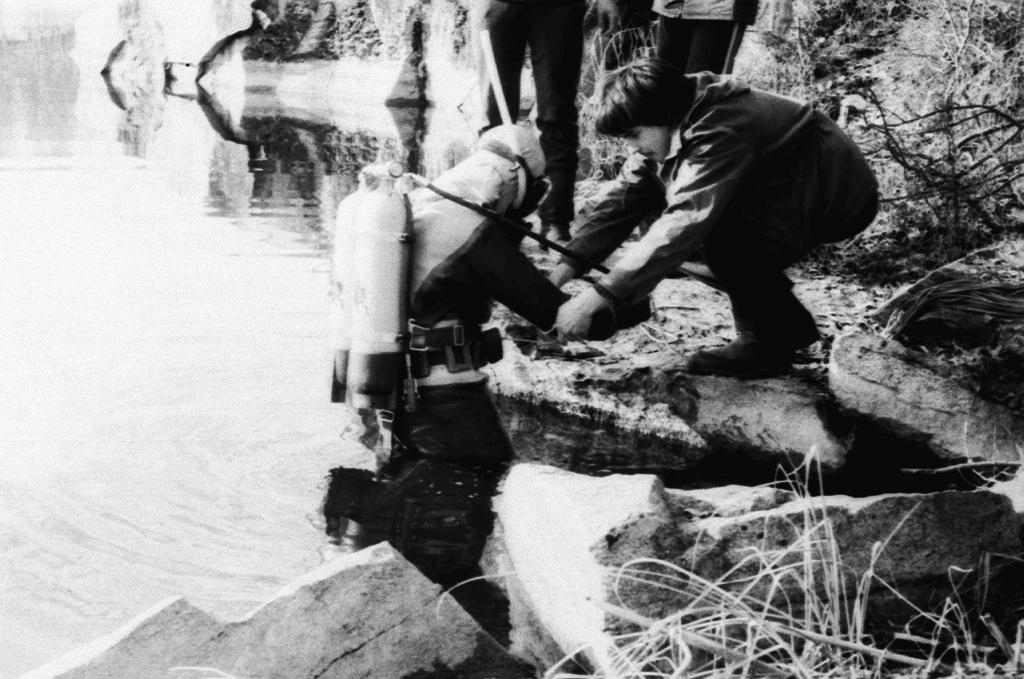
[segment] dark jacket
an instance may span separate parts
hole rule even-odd
[[[689,20],[716,20],[735,21],[746,24],[752,24],[756,21],[758,6],[758,0],[654,0],[652,9],[656,13],[669,18]]]
[[[664,276],[684,262],[711,231],[725,222],[744,222],[760,236],[779,243],[796,252],[805,252],[817,244],[848,238],[867,226],[851,219],[877,198],[877,183],[859,148],[832,121],[804,103],[752,88],[732,78],[705,73],[689,76],[697,87],[694,102],[683,123],[669,156],[660,168],[638,156],[629,159],[618,177],[603,186],[590,216],[569,247],[592,261],[602,261],[624,242],[642,219],[660,211],[660,216],[640,240],[629,248],[599,283],[623,300],[651,291]],[[563,260],[578,271],[580,265]]]

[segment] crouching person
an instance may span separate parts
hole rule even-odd
[[[487,387],[487,376],[480,368],[501,358],[501,339],[496,329],[483,330],[496,300],[542,330],[551,330],[566,296],[520,251],[524,233],[485,213],[514,218],[530,213],[543,195],[544,158],[535,135],[525,128],[504,126],[485,132],[471,156],[439,177],[429,186],[408,192],[408,253],[405,339],[398,374],[388,371],[380,381],[388,394],[366,401],[351,393],[373,380],[352,375],[352,359],[337,358],[334,382],[348,381],[348,401],[379,420],[378,469],[374,477],[335,470],[325,507],[328,523],[339,536],[352,519],[367,531],[367,540],[387,539],[430,575],[434,566],[449,570],[451,553],[475,553],[474,565],[490,529],[490,499],[499,479],[514,455],[510,440]],[[383,254],[369,263],[360,255],[346,267],[365,270],[363,277],[384,276],[392,268]],[[341,296],[360,304],[359,280],[343,286]],[[597,321],[610,334],[614,319],[608,313]],[[349,374],[339,377],[338,362],[350,365]],[[389,313],[370,304],[365,313]],[[466,206],[465,202],[485,208],[484,214]],[[335,278],[351,277],[351,271],[338,271]],[[355,337],[346,351],[357,354]],[[358,322],[359,311],[352,313],[352,323]],[[343,523],[339,507],[349,514]]]
[[[729,294],[737,336],[729,345],[695,352],[688,361],[689,372],[754,378],[780,372],[790,367],[795,352],[820,338],[814,319],[794,295],[784,271],[818,245],[850,238],[867,228],[877,212],[877,182],[861,151],[836,124],[807,104],[748,87],[740,81],[707,73],[686,76],[667,62],[647,59],[610,73],[604,82],[596,122],[598,133],[620,138],[639,153],[628,160],[618,178],[608,184],[569,248],[597,262],[611,254],[652,211],[659,216],[637,243],[629,247],[606,275],[561,307],[556,326],[562,338],[575,339],[585,334],[596,311],[650,290],[700,252],[713,275],[703,279]],[[550,277],[558,286],[586,271],[578,262],[564,258]]]

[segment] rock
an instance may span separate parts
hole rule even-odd
[[[997,482],[990,487],[990,491],[1003,496],[1008,499],[1017,515],[1018,523],[1018,535],[1023,544],[1024,542],[1024,474],[1019,473],[1013,478]]]
[[[289,584],[274,598],[238,622],[222,622],[179,599],[163,604],[114,633],[27,675],[25,679],[61,678],[78,679],[121,677],[164,679],[172,667],[201,667],[245,678],[268,678],[416,677],[523,678],[533,674],[509,655],[457,604],[385,543],[352,554],[341,556]]]
[[[849,445],[829,429],[823,416],[827,406],[827,396],[820,391],[793,377],[745,381],[724,377],[679,375],[678,379],[688,382],[696,396],[690,424],[715,448],[744,452],[755,458],[772,460],[790,468],[804,461],[815,461],[827,472],[837,472],[844,466]]]
[[[166,677],[170,667],[191,664],[206,664],[206,655],[197,650],[208,646],[223,629],[223,623],[181,599],[169,599],[133,619],[114,632],[87,644],[57,660],[23,676],[22,679],[41,679],[53,677],[72,679],[87,679],[91,677]]]
[[[575,363],[547,360],[528,360],[509,344],[505,359],[491,368],[492,385],[496,395],[556,413],[559,419],[581,425],[581,429],[626,433],[660,442],[642,448],[650,467],[684,469],[705,459],[714,452],[728,452],[793,467],[808,458],[817,460],[825,471],[836,471],[844,465],[848,444],[829,429],[824,418],[828,396],[794,377],[747,381],[714,376],[691,376],[676,368],[679,356],[660,354],[635,357],[631,365],[603,365],[597,362]],[[653,456],[650,450],[658,445],[665,447],[665,454]],[[629,457],[637,447],[632,446],[618,457]],[[580,440],[576,435],[567,443],[578,446]]]
[[[658,559],[680,566],[711,582],[753,575],[760,555],[794,571],[792,577],[767,578],[756,586],[742,581],[736,584],[762,594],[769,583],[782,593],[772,601],[790,601],[796,613],[806,596],[803,568],[805,555],[825,560],[819,583],[833,565],[851,587],[870,569],[917,604],[928,605],[949,594],[949,569],[976,569],[989,552],[1021,555],[1018,520],[1008,499],[992,493],[952,491],[921,495],[899,494],[860,498],[837,496],[804,498],[774,489],[732,487],[703,491],[664,490],[656,477],[650,475],[589,477],[529,463],[513,467],[495,504],[499,527],[484,568],[515,573],[508,585],[515,651],[549,665],[579,647],[595,668],[607,668],[615,651],[609,635],[629,628],[593,602],[617,604],[656,619],[677,611],[686,600],[665,590],[625,578],[616,583],[622,565],[632,562],[633,574],[644,565],[637,560]],[[899,624],[913,615],[879,586],[871,602],[872,620]],[[1016,584],[991,582],[990,598],[999,598],[1002,586],[1013,592]]]
[[[898,436],[925,445],[940,458],[950,461],[977,459],[998,462],[1017,462],[1020,458],[1020,447],[1024,437],[1024,420],[1005,407],[982,400],[973,392],[942,376],[915,358],[915,354],[897,342],[859,331],[852,331],[840,336],[833,344],[829,368],[829,382],[831,389],[841,404]]]
[[[558,361],[532,360],[524,357],[511,343],[506,343],[503,360],[487,367],[493,392],[502,402],[502,408],[520,456],[529,456],[531,451],[543,452],[545,460],[565,459],[567,465],[582,458],[595,458],[614,461],[610,469],[626,466],[657,468],[683,468],[701,461],[711,452],[705,441],[683,420],[669,411],[668,407],[633,390],[623,382],[618,394],[591,387],[586,375],[600,373],[602,366]],[[625,372],[614,376],[609,373],[609,381],[614,383],[625,379]]]
[[[775,508],[792,499],[792,493],[780,489],[767,487],[753,487],[738,485],[729,485],[712,488],[687,490],[665,489],[671,505],[691,519],[705,518],[713,516],[728,517]]]
[[[869,569],[906,595],[909,589],[944,582],[951,567],[964,570],[976,568],[987,552],[1019,554],[1022,548],[1017,533],[1017,519],[1009,500],[997,494],[983,491],[948,491],[924,494],[892,494],[861,498],[842,496],[797,498],[773,508],[734,516],[711,516],[687,527],[687,532],[695,538],[685,553],[685,561],[694,564],[694,571],[711,580],[740,566],[753,550],[777,550],[790,547],[807,531],[807,527],[827,517],[843,566],[850,571],[850,584]],[[783,563],[802,557],[802,550],[793,550],[793,559],[779,561]],[[885,546],[877,556],[873,552],[880,545]],[[930,593],[946,596],[946,590]],[[926,606],[937,601],[918,601]]]
[[[653,475],[621,475],[599,478],[570,473],[544,465],[520,464],[512,467],[494,504],[500,531],[500,543],[493,538],[484,562],[485,572],[514,573],[508,580],[513,652],[547,668],[578,648],[598,667],[607,666],[611,647],[605,632],[605,615],[590,599],[607,600],[607,573],[597,553],[606,549],[615,529],[621,532],[627,527],[637,534],[673,524],[659,481]]]

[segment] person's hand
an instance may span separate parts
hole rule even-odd
[[[557,313],[555,327],[559,341],[566,341],[584,339],[588,334],[594,313],[608,305],[607,301],[592,287],[587,287],[584,291],[562,304]]]
[[[790,27],[793,21],[793,0],[769,0],[767,8],[767,13],[770,29],[775,33],[780,36],[784,35]]]
[[[575,278],[576,273],[573,267],[563,262],[559,262],[548,275],[549,281],[559,288],[563,287],[567,282]]]
[[[617,0],[596,0],[596,10],[599,30],[603,33],[608,34],[619,31],[621,27],[621,20]]]

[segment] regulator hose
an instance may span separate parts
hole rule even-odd
[[[421,176],[411,173],[406,174],[413,182],[434,192],[446,199],[506,226],[511,228],[561,254],[600,272],[605,274],[609,273],[609,269],[601,264],[593,262],[569,249],[536,233],[525,223],[511,219],[495,211],[467,200],[438,187]]]

